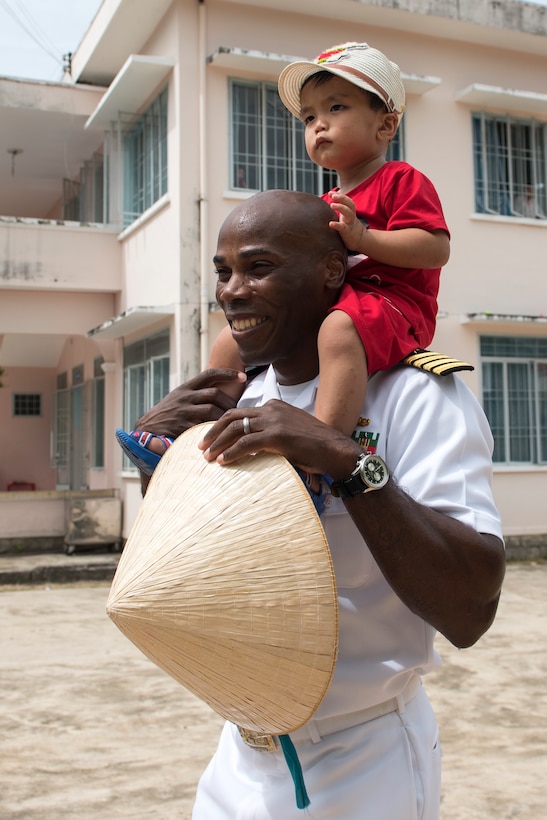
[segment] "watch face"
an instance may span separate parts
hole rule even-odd
[[[389,470],[382,458],[373,454],[372,453],[359,455],[356,466],[351,475],[344,479],[333,483],[331,489],[335,495],[345,499],[351,498],[362,493],[366,493],[383,488],[388,483],[389,477]]]
[[[380,457],[372,455],[368,455],[361,465],[361,472],[363,479],[369,487],[377,489],[381,488],[387,483],[388,477],[388,471],[384,462]]]

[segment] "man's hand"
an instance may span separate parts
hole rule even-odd
[[[242,390],[245,382],[245,375],[238,371],[223,369],[208,369],[173,390],[138,420],[135,428],[175,438],[191,427],[199,423],[218,420],[226,410],[235,407],[237,401],[222,390],[223,385],[240,382]]]
[[[200,445],[206,459],[210,461],[216,460],[221,464],[231,464],[257,452],[270,452],[282,455],[295,465],[308,472],[327,473],[336,480],[348,475],[353,468],[357,457],[362,451],[358,444],[346,436],[321,422],[306,412],[278,400],[271,400],[261,407],[239,408],[226,412],[205,435]],[[249,419],[250,432],[245,433],[243,421],[245,417]]]

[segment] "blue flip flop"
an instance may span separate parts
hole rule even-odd
[[[167,450],[175,440],[169,437],[135,430],[128,433],[121,429],[117,429],[115,432],[116,439],[131,462],[137,466],[139,470],[149,476],[152,475],[160,460],[161,456],[148,449],[148,444],[152,438],[157,438],[161,440]]]
[[[115,435],[118,442],[131,462],[136,465],[139,470],[150,477],[161,460],[161,456],[149,450],[148,445],[151,439],[155,437],[160,439],[164,445],[166,450],[172,445],[174,439],[169,437],[136,430],[128,433],[121,429],[116,429]],[[314,490],[312,486],[316,477],[298,468],[295,468],[306,488],[319,516],[325,511],[326,501],[331,492],[330,487],[332,483],[330,476],[323,474],[319,475],[319,491]]]

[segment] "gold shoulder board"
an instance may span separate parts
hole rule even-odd
[[[474,371],[474,366],[470,364],[443,354],[421,349],[417,349],[403,359],[402,363],[422,369],[437,375],[442,376],[465,370],[470,371]]]

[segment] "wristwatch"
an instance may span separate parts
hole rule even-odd
[[[386,485],[389,479],[389,471],[386,464],[381,457],[371,453],[364,453],[358,457],[355,468],[348,477],[333,483],[331,489],[334,494],[342,498],[350,498],[359,494],[381,489]]]

